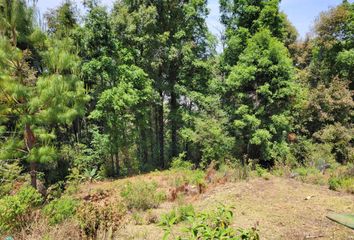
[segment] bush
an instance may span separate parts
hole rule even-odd
[[[174,158],[171,163],[171,169],[185,170],[189,170],[193,169],[194,165],[191,162],[184,160],[185,156],[185,152],[182,153],[178,155],[180,156]]]
[[[7,196],[1,199],[0,200],[0,232],[5,232],[15,228],[21,227],[21,224],[25,224],[27,222],[24,218],[28,217],[33,207],[37,206],[42,202],[42,198],[40,193],[39,193],[33,188],[29,186],[23,186],[18,193],[12,196]]]
[[[302,167],[294,170],[294,172],[298,174],[299,175],[298,178],[302,181],[308,183],[321,185],[325,185],[327,184],[327,180],[325,176],[321,173],[321,171],[314,167]]]
[[[331,177],[328,181],[329,187],[329,189],[338,191],[340,190],[345,191],[349,193],[354,193],[354,169],[352,165],[346,165],[348,166],[343,166],[339,167],[334,171],[332,172]]]
[[[121,196],[122,196],[128,209],[145,210],[158,207],[166,198],[166,194],[157,190],[157,182],[152,182],[148,183],[148,182],[139,181],[134,183],[128,182],[123,188],[121,192]]]
[[[200,185],[198,184],[205,185],[205,179],[206,173],[202,170],[198,169],[196,170],[178,170],[178,171],[171,174],[170,185],[174,187],[178,187],[185,184]]]
[[[56,199],[47,204],[43,210],[44,214],[48,216],[49,218],[49,222],[52,224],[57,224],[71,217],[75,214],[78,203],[78,202],[70,197],[66,196]]]
[[[4,196],[10,192],[13,187],[13,184],[20,174],[22,170],[22,168],[16,163],[7,163],[3,161],[4,162],[0,162],[0,197]]]
[[[126,211],[125,207],[121,203],[115,204],[109,204],[105,203],[104,205],[99,204],[97,205],[93,203],[89,202],[85,202],[80,205],[77,209],[76,216],[80,226],[82,233],[89,239],[110,239],[113,237],[108,234],[113,234],[123,222]],[[102,238],[98,237],[102,233]]]
[[[328,182],[329,186],[329,189],[333,190],[337,190],[339,189],[341,184],[339,179],[335,177],[331,177]]]

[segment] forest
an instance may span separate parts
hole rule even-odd
[[[354,4],[346,0],[318,15],[309,34],[302,39],[285,13],[280,10],[280,0],[219,0],[220,20],[224,28],[219,38],[211,33],[206,22],[209,12],[207,0],[116,0],[110,9],[97,0],[83,0],[84,14],[73,0],[64,0],[58,7],[39,14],[36,0],[0,0],[0,239],[7,239],[218,239],[303,239],[320,237],[324,239],[347,239],[354,234],[354,215],[337,215],[327,218],[344,218],[345,227],[326,218],[326,207],[338,213],[354,214],[354,94]],[[284,190],[317,207],[324,206],[298,222],[277,224],[263,216],[238,212],[238,205],[248,209],[259,206],[256,200],[246,205],[246,196],[259,197],[265,191],[277,191],[278,187]],[[265,206],[278,206],[283,190]],[[229,204],[227,189],[240,199]],[[205,201],[214,197],[222,204],[215,205]],[[291,192],[284,187],[298,186],[299,190]],[[263,203],[273,194],[268,192]],[[239,215],[243,222],[237,222]]]

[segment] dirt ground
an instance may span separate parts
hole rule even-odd
[[[354,195],[336,192],[321,186],[307,184],[291,179],[273,177],[268,180],[261,178],[215,186],[210,189],[206,193],[193,198],[185,199],[186,203],[192,203],[197,211],[199,210],[214,209],[221,203],[234,207],[234,226],[248,228],[254,226],[258,227],[261,239],[285,239],[289,240],[298,239],[324,239],[347,240],[354,239],[354,231],[333,222],[326,218],[326,214],[332,211],[339,213],[354,213]],[[155,224],[143,225],[137,225],[133,223],[129,223],[118,232],[117,239],[150,239],[152,240],[161,239],[163,235],[163,230]],[[157,209],[152,210],[157,215],[166,212],[173,208],[177,203],[166,202]],[[182,227],[176,226],[177,230]]]

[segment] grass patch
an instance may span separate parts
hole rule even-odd
[[[158,207],[166,198],[166,194],[162,191],[158,191],[156,182],[145,182],[141,180],[133,183],[128,181],[123,187],[121,193],[121,197],[123,198],[126,205],[128,209],[145,210]]]

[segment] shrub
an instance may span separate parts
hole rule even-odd
[[[333,190],[337,190],[339,189],[341,184],[340,185],[340,180],[336,177],[331,177],[328,182],[329,186],[329,189]]]
[[[216,173],[215,180],[216,181],[222,181],[224,178],[224,180],[230,182],[228,181],[234,182],[238,180],[245,179],[246,179],[248,175],[248,166],[243,166],[237,162],[235,163],[231,163],[230,162],[221,164],[220,165]]]
[[[171,163],[171,169],[177,170],[175,169],[182,170],[180,169],[189,170],[193,169],[194,165],[190,162],[183,159],[185,159],[185,152],[181,153],[180,152],[179,156],[174,158]]]
[[[0,163],[0,197],[4,196],[10,192],[13,187],[13,184],[20,174],[22,169],[21,168],[17,163],[7,163],[3,161],[1,162]]]
[[[64,181],[60,181],[50,186],[47,190],[46,201],[51,201],[55,199],[60,198],[63,192],[65,184]]]
[[[89,202],[85,202],[80,205],[77,209],[76,216],[80,226],[82,233],[89,239],[110,239],[108,234],[113,234],[123,222],[126,211],[125,207],[121,203],[115,204],[110,204],[106,203],[103,205],[99,204],[99,205]],[[107,238],[100,238],[99,235],[101,233]]]
[[[42,202],[42,198],[40,194],[33,188],[29,186],[23,186],[17,194],[11,196],[7,196],[1,199],[0,200],[0,232],[5,232],[12,229],[16,228],[21,227],[21,224],[25,224],[27,222],[24,218],[28,217],[32,208],[38,206]]]
[[[293,171],[299,175],[298,178],[302,181],[308,183],[314,184],[325,185],[327,184],[327,180],[323,174],[322,175],[321,171],[314,167],[301,167],[296,169]]]
[[[66,196],[56,199],[47,204],[43,210],[44,214],[48,216],[49,218],[49,222],[52,224],[57,224],[71,217],[75,214],[78,203],[78,202],[70,197]]]
[[[166,194],[160,191],[157,191],[157,182],[147,182],[139,181],[134,183],[128,182],[123,188],[121,192],[121,196],[122,196],[128,209],[145,210],[158,207],[160,203],[166,199]]]
[[[178,187],[187,183],[188,184],[197,185],[202,184],[200,185],[205,185],[205,179],[206,173],[203,171],[199,169],[195,170],[180,170],[177,172],[171,175],[172,177],[170,180],[170,185],[174,187]]]
[[[354,169],[351,164],[346,166],[342,166],[332,171],[331,177],[328,181],[329,187],[329,189],[334,190],[340,190],[345,191],[349,193],[354,193]]]

